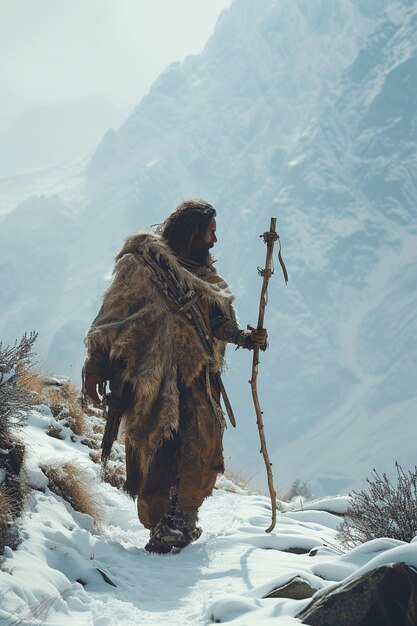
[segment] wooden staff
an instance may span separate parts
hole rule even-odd
[[[270,533],[274,528],[276,524],[276,493],[273,482],[272,465],[270,461],[266,445],[262,415],[257,392],[257,380],[259,361],[259,348],[255,348],[253,356],[252,373],[250,382],[253,400],[255,408],[261,445],[260,451],[263,455],[266,468],[272,509],[272,518],[271,525],[264,531]],[[272,265],[274,244],[280,238],[276,232],[276,217],[271,217],[270,230],[261,235],[267,245],[266,261],[264,269],[258,268],[259,273],[263,278],[263,282],[261,291],[257,329],[262,330],[264,322],[265,310],[267,302],[267,292],[269,280],[273,273]],[[279,261],[283,270],[285,280],[287,283],[288,277],[281,255],[281,250],[280,248]]]

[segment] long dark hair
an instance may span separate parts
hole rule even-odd
[[[216,216],[216,211],[213,206],[201,199],[192,199],[182,202],[170,216],[158,227],[157,231],[167,242],[174,251],[182,256],[188,258],[194,242],[202,238],[207,232],[211,219]]]

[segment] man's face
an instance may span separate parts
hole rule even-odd
[[[213,216],[209,224],[208,230],[206,234],[204,242],[208,245],[209,248],[212,248],[217,241],[216,232],[216,220]]]
[[[192,247],[191,252],[191,257],[193,260],[202,264],[206,264],[209,259],[209,251],[214,245],[217,241],[216,232],[216,222],[215,218],[211,218],[208,229],[204,237],[198,241],[195,241]]]

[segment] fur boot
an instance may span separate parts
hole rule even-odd
[[[202,528],[197,526],[198,515],[198,511],[190,511],[184,512],[178,511],[171,515],[165,515],[151,532],[151,536],[149,541],[145,548],[149,552],[164,554],[168,553],[174,548],[183,548],[195,541],[202,535]]]

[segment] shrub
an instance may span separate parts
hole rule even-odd
[[[58,462],[41,464],[40,467],[49,480],[48,486],[51,491],[65,500],[78,512],[90,515],[96,524],[100,522],[102,514],[99,504],[94,495],[92,486],[90,481],[86,480],[85,470],[74,462],[67,461],[62,464]]]
[[[338,528],[338,538],[344,546],[350,548],[375,538],[386,537],[408,542],[414,538],[417,532],[417,467],[412,471],[405,472],[397,462],[395,464],[397,476],[396,484],[392,484],[385,473],[381,476],[374,468],[372,472],[372,478],[367,478],[368,488],[359,492],[353,491],[351,495],[352,501],[346,513],[347,517]]]
[[[18,344],[17,341],[12,347],[8,346],[5,349],[0,341],[0,443],[9,440],[11,431],[15,426],[21,426],[25,424],[25,411],[29,409],[33,403],[33,398],[31,392],[26,389],[20,382],[32,365],[32,347],[37,337],[37,333],[30,333],[30,335],[25,334]]]
[[[17,547],[19,540],[19,534],[13,522],[23,511],[27,488],[21,474],[25,450],[24,446],[16,436],[16,428],[23,426],[26,422],[26,412],[31,407],[33,400],[33,394],[22,385],[22,380],[28,373],[32,365],[32,348],[37,336],[35,332],[23,336],[19,343],[15,342],[14,346],[4,348],[0,342],[0,554],[2,554],[6,545],[13,548]]]
[[[280,495],[280,500],[285,502],[289,502],[296,498],[301,498],[308,501],[313,499],[310,485],[307,483],[297,478],[292,484],[289,490]]]

